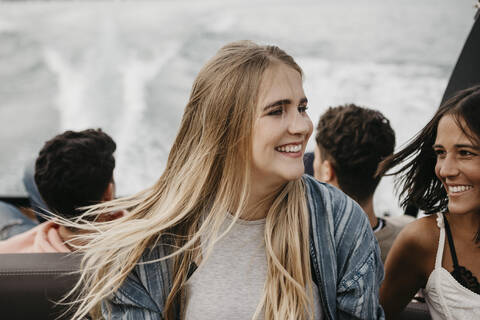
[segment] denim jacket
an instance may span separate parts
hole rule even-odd
[[[383,277],[383,267],[378,246],[366,216],[358,204],[334,187],[319,182],[309,176],[303,175],[307,193],[307,203],[310,214],[310,254],[313,278],[318,285],[320,301],[325,319],[384,319],[384,314],[378,299],[379,287]],[[128,276],[124,282],[111,298],[103,302],[102,311],[105,318],[130,320],[143,319],[162,319],[163,307],[172,285],[172,259],[148,263],[141,263],[161,258],[166,255],[166,250],[160,244],[145,252],[137,265]]]

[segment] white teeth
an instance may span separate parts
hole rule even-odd
[[[450,193],[456,193],[466,191],[472,188],[472,186],[464,185],[460,186],[448,186],[448,189]]]
[[[299,144],[297,145],[290,145],[278,147],[276,149],[277,151],[284,152],[292,153],[299,152],[301,150],[302,146],[303,145]]]

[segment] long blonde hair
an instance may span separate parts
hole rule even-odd
[[[85,244],[79,248],[84,254],[81,277],[75,289],[81,291],[77,299],[78,307],[73,319],[80,319],[89,313],[96,319],[102,301],[118,289],[146,250],[157,245],[167,245],[168,238],[169,255],[161,259],[173,259],[174,271],[171,290],[165,303],[164,319],[174,319],[190,264],[197,254],[199,239],[208,243],[207,253],[222,235],[219,231],[229,211],[235,218],[230,227],[245,210],[250,190],[252,128],[257,115],[256,109],[261,81],[266,70],[282,63],[302,73],[301,69],[289,55],[276,46],[259,46],[247,40],[226,45],[201,69],[193,85],[190,98],[186,106],[179,131],[170,152],[165,170],[154,186],[131,197],[116,200],[95,206],[72,225],[91,231],[80,236]],[[264,293],[255,317],[264,306],[265,319],[301,319],[312,318],[313,302],[309,250],[309,218],[305,195],[305,187],[301,178],[287,183],[268,199],[272,202],[266,217],[265,238],[268,270]],[[114,221],[99,223],[85,223],[91,216],[123,209],[128,210],[128,215]]]

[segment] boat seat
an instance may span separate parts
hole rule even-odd
[[[411,301],[397,319],[400,320],[431,320],[431,317],[428,310],[426,303],[423,302]]]
[[[81,256],[76,254],[56,253],[37,253],[33,254],[0,254],[0,307],[2,319],[69,319],[68,314],[61,315],[66,310],[65,306],[56,304],[74,285],[78,279],[78,273]]]
[[[55,319],[69,319],[68,314],[61,316],[65,310],[64,306],[54,304],[60,299],[72,288],[78,279],[78,273],[81,256],[76,254],[54,253],[39,253],[35,254],[0,254],[0,310],[2,310],[2,319],[28,320],[33,319],[44,320]],[[411,302],[400,316],[398,320],[427,320],[431,319],[425,303]]]

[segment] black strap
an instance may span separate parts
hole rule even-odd
[[[310,260],[312,280],[319,289],[320,287],[319,282],[317,278],[317,273],[316,275],[314,263],[311,258]]]
[[[471,291],[476,292],[474,293],[480,294],[480,284],[475,276],[471,272],[471,271],[467,269],[463,266],[459,266],[458,263],[453,241],[453,239],[448,222],[446,219],[445,215],[443,215],[444,219],[444,223],[447,234],[447,238],[449,242],[450,250],[452,257],[454,268],[451,274],[460,284]]]
[[[448,221],[444,213],[442,213],[443,215],[445,228],[449,245],[452,258],[453,262],[454,270],[459,268],[457,267],[459,267],[456,253],[454,245],[453,238],[451,234],[451,232]]]
[[[197,268],[197,266],[195,262],[191,262],[187,273],[187,280],[191,277],[196,270]]]
[[[386,221],[382,218],[377,218],[377,224],[372,228],[374,233],[378,231],[379,231],[385,227],[386,223]]]

